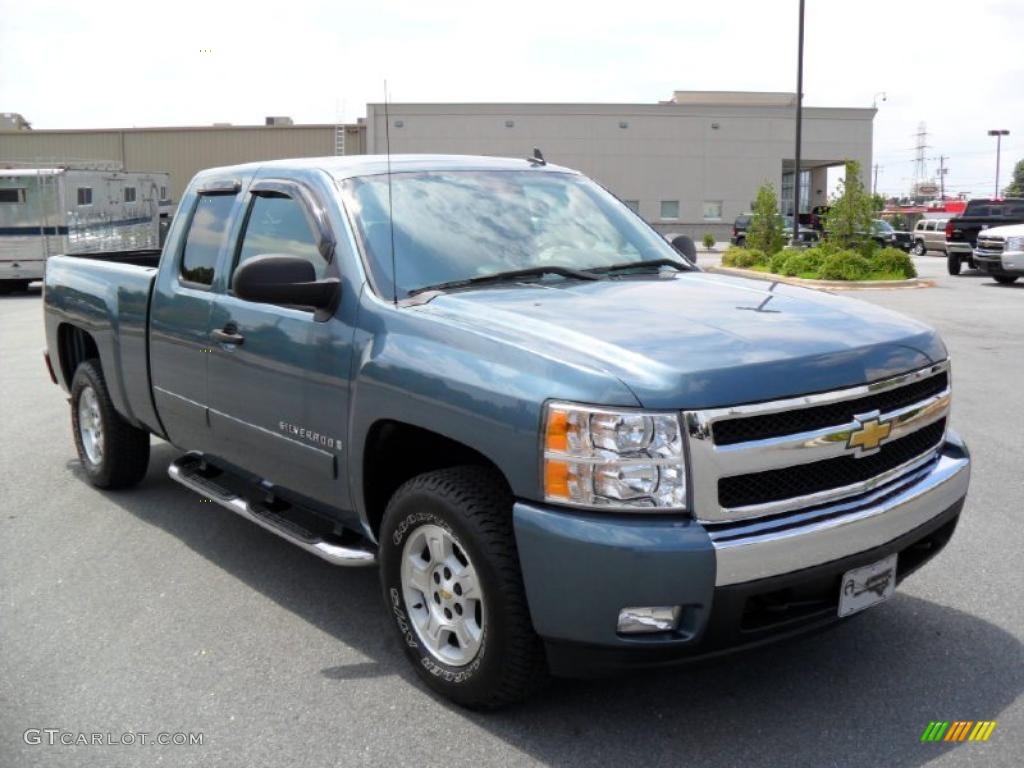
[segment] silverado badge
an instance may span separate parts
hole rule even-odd
[[[892,429],[892,423],[888,421],[882,421],[877,413],[855,417],[858,428],[850,432],[846,448],[856,450],[855,456],[859,457],[876,452],[882,443],[890,436]]]

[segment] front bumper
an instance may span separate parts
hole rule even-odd
[[[969,484],[970,460],[965,445],[951,432],[938,460],[911,485],[851,510],[838,505],[836,515],[760,537],[752,536],[728,543],[714,542],[705,527],[694,521],[651,516],[613,516],[563,511],[520,502],[514,506],[515,532],[533,624],[548,645],[548,662],[556,674],[583,676],[620,669],[674,663],[742,648],[797,634],[836,622],[840,579],[844,572],[898,552],[898,581],[938,553],[955,528]],[[617,634],[617,616],[622,607],[648,605],[681,605],[680,626],[673,632],[627,636]]]
[[[995,274],[1024,275],[1024,252],[1016,251],[1005,251],[1001,253],[988,253],[976,250],[973,258],[978,269],[989,274]]]

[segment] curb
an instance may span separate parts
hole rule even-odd
[[[904,280],[870,281],[834,281],[799,278],[743,269],[718,266],[704,267],[706,271],[782,283],[828,291],[855,290],[908,289],[933,288],[936,284],[934,280],[919,278],[912,278]]]

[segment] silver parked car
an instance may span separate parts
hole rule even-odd
[[[948,219],[938,219],[926,218],[918,221],[913,231],[913,252],[917,255],[924,255],[930,250],[946,253],[945,227]]]

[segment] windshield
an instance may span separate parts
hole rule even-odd
[[[521,171],[439,171],[391,174],[391,204],[394,215],[394,249],[398,297],[405,297],[418,288],[509,271],[543,267],[560,267],[581,270],[647,260],[671,259],[685,266],[685,262],[669,244],[613,196],[586,178],[572,174],[525,170]],[[390,297],[392,289],[391,244],[392,235],[388,216],[388,176],[382,175],[349,179],[344,184],[346,204],[355,221],[372,278],[379,292]]]
[[[894,230],[892,226],[887,222],[883,220],[873,220],[873,226],[874,230],[879,233],[892,233]]]

